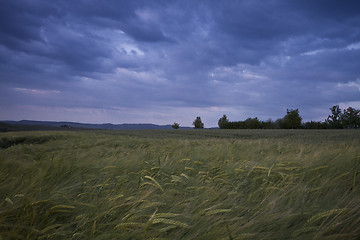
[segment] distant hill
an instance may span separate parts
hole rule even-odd
[[[33,125],[15,124],[11,124],[3,122],[0,122],[0,132],[4,132],[23,131],[45,131],[64,130],[68,130],[63,128],[50,126]]]
[[[155,129],[172,129],[171,125],[142,124],[113,124],[109,123],[101,124],[94,124],[71,122],[62,122],[44,121],[40,121],[22,120],[20,121],[0,121],[0,131],[11,131],[42,130],[55,130],[60,128],[65,129],[65,128],[88,129],[98,129],[121,130],[134,130]],[[190,127],[180,127],[180,129],[190,129]]]

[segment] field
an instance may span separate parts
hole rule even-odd
[[[360,239],[360,130],[209,130],[89,131],[9,132],[0,134],[0,239],[205,239]]]

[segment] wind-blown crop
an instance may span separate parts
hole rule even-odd
[[[0,239],[358,239],[360,235],[360,156],[359,135],[357,131],[261,131],[178,130],[174,131],[121,131],[5,133],[0,135],[3,146],[0,153]]]

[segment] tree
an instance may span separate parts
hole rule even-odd
[[[325,121],[329,126],[331,128],[342,128],[342,122],[341,124],[342,119],[342,115],[341,110],[339,106],[340,105],[336,105],[330,108],[332,115],[329,115],[327,119]]]
[[[286,128],[285,124],[285,120],[284,118],[280,118],[276,120],[274,124],[276,129],[281,129]]]
[[[310,121],[303,123],[302,127],[305,129],[325,129],[327,128],[327,124],[325,122],[315,121],[311,121],[309,122]]]
[[[199,116],[197,117],[196,118],[193,123],[194,127],[194,128],[199,129],[204,128],[204,124]]]
[[[180,125],[179,124],[179,123],[174,122],[174,124],[172,126],[173,129],[178,129]]]
[[[218,125],[220,129],[224,129],[230,127],[228,126],[229,124],[229,120],[228,120],[226,115],[224,114],[222,118],[219,119],[218,124]]]
[[[284,122],[285,128],[292,129],[296,128],[300,128],[301,126],[302,119],[299,113],[299,110],[297,109],[295,110],[291,109],[287,109],[287,113],[284,118]]]
[[[355,108],[350,107],[346,109],[345,109],[343,114],[341,117],[341,121],[344,128],[359,128],[360,126],[360,110],[355,109]]]
[[[265,129],[272,129],[276,128],[276,126],[275,122],[272,121],[272,119],[268,119],[268,120],[262,122],[262,128]]]
[[[248,118],[244,121],[245,125],[245,128],[250,129],[260,129],[261,127],[261,123],[257,117],[253,118]]]

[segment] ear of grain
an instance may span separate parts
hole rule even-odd
[[[185,174],[186,173],[182,173],[179,175],[189,180],[191,178]]]
[[[191,160],[192,159],[186,158],[184,158],[177,161],[182,162],[187,162]]]
[[[146,178],[152,181],[157,188],[163,192],[163,188],[161,186],[153,177],[149,176],[144,176],[144,178]]]
[[[346,172],[342,174],[341,174],[333,179],[334,182],[336,182],[343,177],[349,175],[350,173],[351,172]]]
[[[317,171],[328,168],[330,166],[319,166],[317,167],[310,170],[312,171]]]
[[[63,224],[56,224],[49,226],[41,230],[40,233],[43,234],[51,230],[61,227]]]
[[[169,226],[162,228],[159,230],[160,233],[169,231],[174,229],[178,227],[174,225],[169,225]]]
[[[155,207],[157,207],[161,205],[166,204],[162,202],[148,202],[143,204],[138,208],[142,210],[145,209]]]
[[[116,166],[107,166],[102,169],[103,171],[111,169],[115,169],[118,167]]]
[[[53,202],[50,200],[39,200],[41,201],[36,201],[31,203],[30,205],[32,206],[42,204],[50,204]]]
[[[205,211],[205,215],[210,216],[216,214],[226,213],[231,212],[231,209],[213,209],[215,210],[210,210],[206,212]]]
[[[259,166],[254,166],[253,169],[253,171],[265,171],[265,172],[269,170],[268,168]]]
[[[14,204],[12,200],[10,198],[6,197],[5,200],[6,202],[12,205]]]
[[[275,165],[274,163],[269,169],[268,172],[267,176],[269,177],[271,172],[271,171]]]
[[[152,221],[153,224],[160,223],[172,225],[184,228],[190,228],[190,226],[185,223],[183,223],[179,221],[174,220],[165,218],[154,218]]]
[[[175,175],[171,175],[172,180],[170,181],[173,182],[180,182],[181,183],[183,181],[181,177]]]
[[[195,169],[191,167],[184,167],[184,170],[187,171],[195,172]]]
[[[75,206],[67,205],[56,205],[52,207],[51,206],[50,210],[65,209],[69,209],[70,210],[75,209]]]
[[[127,228],[140,228],[138,227],[142,228],[144,225],[143,223],[135,222],[124,222],[126,223],[121,223],[116,225],[116,226],[113,228],[117,230]]]
[[[160,186],[152,182],[144,182],[146,183],[142,183],[140,186],[140,188],[144,186],[149,185],[154,187],[160,190],[161,191],[162,191],[164,190],[160,187],[158,187]]]
[[[348,211],[348,209],[344,208],[340,209],[334,209],[322,212],[315,215],[306,221],[309,223],[312,223],[322,219],[329,216],[336,214],[338,214]]]
[[[155,216],[155,218],[170,218],[178,216],[182,215],[181,214],[171,213],[156,213]]]

